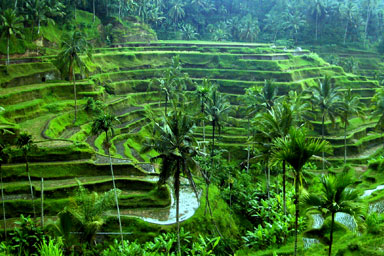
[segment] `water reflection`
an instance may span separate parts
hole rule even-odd
[[[171,202],[171,206],[164,208],[156,208],[134,209],[125,209],[120,212],[123,215],[135,216],[147,222],[155,224],[168,225],[176,223],[176,202],[174,193],[172,191]],[[179,207],[180,215],[180,222],[184,221],[188,219],[193,216],[199,206],[199,201],[196,196],[193,190],[189,185],[188,182],[184,182],[180,188],[180,202]]]

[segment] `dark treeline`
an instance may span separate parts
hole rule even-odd
[[[114,16],[122,19],[132,16],[137,16],[144,22],[150,24],[156,31],[161,39],[195,39],[225,41],[268,42],[276,41],[289,46],[294,44],[313,43],[355,43],[359,45],[365,45],[378,42],[382,38],[384,26],[384,3],[377,0],[235,0],[173,0],[169,1],[159,0],[35,0],[20,1],[13,0],[2,0],[1,6],[2,10],[16,6],[16,10],[28,20],[29,25],[34,26],[52,19],[58,22],[68,21],[70,17],[76,15],[76,9],[81,9],[93,13],[105,23],[109,23],[107,17]]]

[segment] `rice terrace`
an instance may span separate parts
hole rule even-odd
[[[0,241],[0,255],[37,255],[50,256],[73,255],[132,256],[151,255],[255,255],[259,256],[296,255],[384,255],[384,2],[375,0],[104,0],[0,0]]]

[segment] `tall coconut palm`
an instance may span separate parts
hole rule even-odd
[[[311,14],[315,16],[315,39],[317,42],[318,38],[318,29],[319,19],[322,15],[326,13],[326,8],[325,4],[323,0],[314,0],[313,3],[312,7],[311,5],[312,11],[311,9]]]
[[[21,150],[21,151],[25,161],[26,168],[26,172],[28,176],[29,183],[33,209],[34,217],[35,218],[36,218],[36,214],[34,201],[34,197],[33,188],[30,175],[29,165],[29,161],[28,157],[30,152],[36,147],[33,141],[32,136],[32,135],[26,133],[22,133],[17,137],[16,142],[17,147]]]
[[[171,8],[169,9],[169,13],[168,13],[170,18],[177,24],[178,20],[182,19],[185,15],[185,11],[184,8],[185,6],[183,2],[179,0],[176,0],[171,2]]]
[[[204,79],[202,82],[202,84],[197,86],[196,90],[196,94],[199,102],[201,115],[202,114],[205,115],[205,106],[207,102],[208,98],[208,97],[213,86],[209,81],[208,79]],[[205,142],[205,119],[203,116],[202,120],[203,132],[203,138],[204,144]],[[204,145],[204,151],[205,149],[205,144]]]
[[[348,89],[345,93],[342,99],[340,109],[340,116],[341,120],[344,124],[344,164],[346,164],[347,152],[347,127],[349,124],[349,118],[353,115],[362,117],[364,116],[364,112],[363,111],[364,105],[360,100],[358,96],[354,95],[352,95],[352,90]]]
[[[246,90],[247,99],[246,99],[248,104],[250,108],[250,114],[254,115],[259,111],[271,110],[272,107],[275,103],[278,98],[277,94],[278,92],[275,83],[273,79],[267,79],[269,80],[265,80],[264,85],[262,89],[259,89],[259,87],[252,87]]]
[[[283,138],[288,135],[289,131],[295,124],[294,114],[290,106],[286,103],[282,103],[280,104],[276,104],[272,109],[268,111],[258,118],[256,119],[258,124],[259,130],[263,136],[269,141],[271,145],[274,138]],[[284,214],[286,214],[286,163],[283,159],[282,165],[283,163],[283,204]],[[268,173],[268,187],[270,182],[270,173]],[[268,155],[271,153],[267,151]],[[271,146],[267,147],[271,149]]]
[[[326,76],[315,86],[310,88],[312,97],[311,96],[311,100],[312,104],[318,108],[320,112],[321,116],[321,138],[324,139],[325,133],[325,121],[327,117],[334,123],[340,106],[341,93],[338,90],[339,86],[335,84],[330,76]],[[325,164],[324,160],[325,156],[323,151],[322,155],[323,159],[322,169],[325,170]]]
[[[103,132],[105,132],[106,140],[105,144],[109,158],[111,175],[112,179],[113,187],[118,218],[121,240],[123,243],[123,235],[121,219],[120,210],[118,200],[118,194],[115,182],[115,178],[114,173],[112,161],[110,150],[110,144],[109,133],[111,130],[111,132],[113,136],[114,124],[114,123],[118,122],[118,118],[113,115],[108,113],[104,113],[100,115],[93,121],[92,126],[92,134],[97,135]]]
[[[297,255],[298,222],[299,216],[300,188],[302,169],[305,164],[309,161],[311,157],[321,152],[330,152],[331,149],[328,142],[322,140],[316,139],[307,139],[305,130],[299,129],[291,128],[288,136],[284,138],[277,138],[274,142],[274,146],[272,156],[275,160],[281,161],[285,161],[292,166],[294,170],[295,182],[295,248],[294,246],[295,255]]]
[[[151,80],[149,87],[149,90],[153,86],[157,86],[160,92],[163,92],[165,100],[164,112],[165,116],[167,112],[168,103],[171,99],[174,100],[181,101],[181,99],[184,95],[184,92],[186,88],[187,83],[191,81],[187,73],[181,73],[182,69],[180,61],[179,56],[174,56],[171,60],[171,64],[169,68],[168,68],[162,73],[162,77]]]
[[[346,37],[347,39],[349,25],[356,19],[359,12],[357,4],[355,3],[351,0],[347,0],[341,4],[339,10],[340,14],[345,21],[346,22],[344,36],[344,44],[346,44]]]
[[[191,158],[197,154],[196,147],[197,144],[193,136],[193,130],[195,126],[192,118],[179,109],[176,109],[163,117],[160,122],[153,121],[153,132],[154,136],[147,143],[146,147],[143,148],[143,152],[153,149],[157,151],[159,155],[152,158],[151,161],[161,160],[160,175],[158,182],[159,186],[164,185],[167,180],[172,177],[174,181],[174,189],[176,200],[177,241],[178,255],[181,255],[180,238],[180,216],[179,212],[180,194],[180,181],[182,172],[187,177],[191,185],[197,196],[198,196],[192,174],[191,170],[195,168],[196,162]]]
[[[360,212],[361,208],[358,204],[359,199],[359,195],[357,191],[349,188],[354,182],[352,176],[348,173],[343,172],[334,177],[333,175],[327,176],[321,176],[321,184],[322,186],[320,195],[311,194],[304,196],[303,201],[304,205],[309,206],[308,210],[316,210],[321,214],[325,214],[325,217],[331,216],[330,238],[328,255],[331,256],[333,240],[333,235],[335,219],[336,212],[341,212],[349,214],[353,217],[356,217]]]
[[[0,25],[1,31],[1,36],[6,38],[7,40],[7,58],[6,65],[9,65],[10,61],[9,55],[10,51],[10,40],[15,37],[19,35],[21,36],[22,35],[23,23],[22,25],[23,20],[22,17],[21,17],[17,15],[15,10],[10,9],[6,9],[0,16],[1,26]]]
[[[212,143],[211,154],[212,158],[214,156],[215,140],[215,132],[217,128],[219,134],[221,133],[222,125],[223,120],[225,119],[226,115],[230,110],[230,105],[226,97],[219,93],[217,87],[213,87],[205,107],[205,112],[209,119],[212,125]]]
[[[77,101],[76,84],[75,69],[78,68],[82,72],[88,73],[88,69],[85,63],[81,57],[84,53],[88,58],[91,58],[91,53],[89,43],[85,40],[85,36],[79,31],[75,31],[69,36],[67,35],[64,39],[62,44],[61,51],[58,55],[56,59],[55,63],[61,72],[63,76],[68,76],[68,80],[73,82],[74,97],[75,105],[75,110],[74,123],[76,122],[77,116]]]

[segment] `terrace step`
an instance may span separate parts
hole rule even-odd
[[[64,82],[55,82],[51,83],[33,84],[16,87],[5,88],[0,91],[0,105],[12,105],[36,99],[40,99],[46,97],[50,97],[55,96],[61,98],[73,98],[73,87],[72,83]],[[88,81],[80,81],[76,83],[78,93],[89,91],[93,91],[94,87],[92,83]]]

